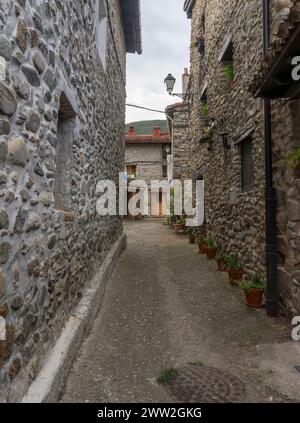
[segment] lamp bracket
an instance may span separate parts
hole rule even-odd
[[[183,94],[185,93],[173,93],[169,92],[170,96],[175,96],[180,98],[184,100],[184,101],[188,101],[192,99],[192,95],[187,93]]]

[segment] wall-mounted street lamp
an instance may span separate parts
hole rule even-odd
[[[206,134],[212,134],[213,130],[217,127],[220,132],[219,135],[221,141],[224,149],[228,150],[232,149],[229,140],[229,134],[225,126],[225,122],[224,118],[217,118],[219,119],[213,118],[206,118],[202,126],[203,128],[203,132]]]
[[[176,78],[171,74],[168,74],[164,81],[167,91],[168,92],[170,96],[176,96],[184,100],[185,101],[187,101],[191,99],[191,95],[187,93],[173,93],[174,87],[176,82]]]
[[[231,146],[229,142],[229,136],[228,132],[222,132],[221,134],[220,132],[220,137],[223,144],[224,149],[230,150],[231,148]]]
[[[224,149],[230,150],[231,148],[231,146],[229,142],[229,134],[225,126],[225,122],[224,118],[220,118],[219,120],[218,118],[218,125],[221,131],[219,135],[223,145]]]

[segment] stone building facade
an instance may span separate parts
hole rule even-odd
[[[171,105],[166,108],[166,113],[170,135],[172,144],[171,167],[172,180],[176,179],[182,181],[188,178],[189,174],[190,138],[190,129],[189,122],[190,110],[189,103],[186,99],[190,76],[188,68],[185,68],[182,77],[182,101]]]
[[[190,149],[189,124],[189,105],[185,101],[180,103],[176,103],[170,106],[166,110],[166,114],[168,118],[169,128],[172,144],[172,179],[185,180],[189,175],[189,153]]]
[[[149,190],[151,187],[151,181],[161,181],[170,179],[171,171],[170,167],[171,163],[168,159],[171,152],[171,142],[169,133],[162,133],[159,127],[155,127],[152,134],[140,135],[136,134],[134,127],[130,127],[126,136],[125,164],[129,182],[135,179],[145,181]],[[162,209],[162,202],[160,197],[160,204],[153,206],[154,214],[165,214],[165,210]],[[151,207],[151,199],[149,195],[149,207]]]
[[[82,295],[83,290],[114,243],[122,235],[122,220],[118,217],[99,217],[96,212],[96,184],[102,179],[118,180],[118,173],[124,169],[124,143],[126,60],[126,52],[141,52],[139,1],[99,0],[54,1],[0,0],[0,318],[5,320],[5,340],[0,340],[0,401],[19,401],[37,375],[50,349],[58,338],[67,319]]]
[[[266,273],[265,236],[265,170],[264,147],[264,116],[263,99],[254,94],[252,85],[256,75],[264,76],[266,61],[263,52],[263,2],[259,0],[244,1],[220,0],[186,0],[183,7],[192,23],[191,40],[191,75],[189,89],[191,95],[190,108],[190,156],[188,160],[191,176],[196,174],[205,180],[206,212],[206,224],[208,235],[215,239],[223,250],[237,254],[249,273],[256,271]],[[295,146],[299,146],[299,99],[284,104],[279,100],[272,100],[272,128],[274,165],[273,180],[277,190],[278,204],[277,214],[278,220],[278,291],[284,313],[300,314],[300,286],[299,271],[300,260],[299,237],[300,220],[299,169],[292,170],[278,165],[278,161],[289,154]],[[270,2],[271,38],[272,42],[270,51],[275,57],[286,42],[294,25],[299,19],[299,1],[278,1]]]

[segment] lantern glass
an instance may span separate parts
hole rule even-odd
[[[168,74],[167,78],[166,76],[164,83],[165,82],[167,90],[167,92],[171,94],[173,91],[175,84],[176,80],[172,74]]]

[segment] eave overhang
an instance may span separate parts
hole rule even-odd
[[[153,144],[160,145],[167,144],[171,144],[170,136],[169,135],[167,136],[158,138],[152,137],[140,137],[140,139],[137,137],[132,139],[129,137],[128,139],[126,136],[126,145],[135,144],[144,145]]]
[[[294,67],[292,63],[292,59],[297,56],[300,56],[300,24],[294,30],[290,38],[266,75],[256,94],[256,97],[262,97],[272,99],[280,98],[291,99],[295,99],[300,98],[300,81],[295,81],[292,77],[292,72]]]
[[[187,18],[190,19],[192,18],[192,14],[195,3],[195,0],[185,0],[184,5],[184,10],[187,14]]]
[[[121,6],[123,22],[125,38],[126,46],[126,51],[129,53],[135,53],[142,54],[142,46],[141,23],[141,15],[140,0],[121,0]]]

